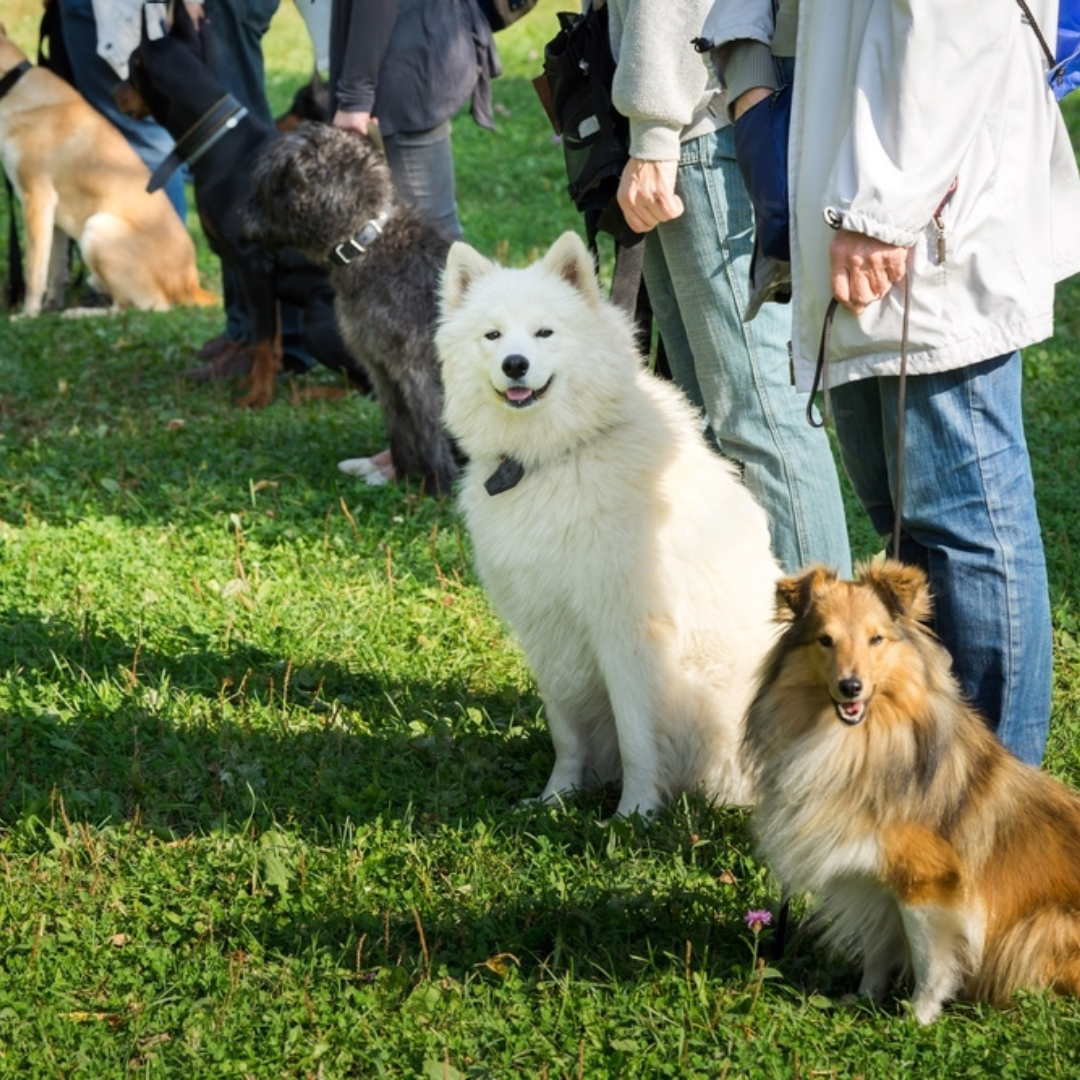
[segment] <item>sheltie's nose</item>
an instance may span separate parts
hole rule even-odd
[[[863,689],[863,685],[860,679],[856,677],[852,677],[839,680],[838,687],[841,693],[848,699],[853,700],[859,698]]]
[[[504,358],[501,366],[504,374],[509,378],[517,380],[523,378],[529,369],[529,362],[527,358],[519,354],[513,354]]]

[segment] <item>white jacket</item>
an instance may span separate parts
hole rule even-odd
[[[792,206],[793,356],[798,387],[809,390],[827,306],[830,299],[829,246],[838,225],[911,249],[911,306],[908,339],[908,371],[914,374],[954,369],[1004,354],[1052,335],[1054,284],[1080,269],[1080,176],[1059,109],[1044,79],[1045,63],[1038,42],[1014,0],[800,0],[789,167]],[[858,318],[839,309],[832,331],[828,384],[899,371],[903,296],[902,284]],[[747,38],[769,42],[772,28],[772,0],[717,0],[703,34],[716,45]],[[1046,33],[1056,28],[1057,0],[1030,0],[1030,7]]]

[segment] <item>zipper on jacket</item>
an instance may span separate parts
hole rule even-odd
[[[936,260],[939,265],[946,264],[947,250],[946,231],[944,213],[945,208],[957,190],[958,179],[956,177],[931,217],[937,230],[936,249]]]
[[[938,231],[936,246],[937,263],[940,265],[946,262],[947,249],[944,218],[943,214],[937,212],[933,219]]]

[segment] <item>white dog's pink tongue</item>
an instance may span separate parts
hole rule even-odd
[[[506,392],[506,396],[508,400],[518,402],[528,400],[532,395],[532,390],[526,387],[509,387]]]

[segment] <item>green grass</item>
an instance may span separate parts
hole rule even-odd
[[[364,489],[337,472],[335,461],[382,447],[382,417],[368,400],[294,401],[287,383],[265,413],[237,413],[226,388],[190,385],[178,376],[193,348],[220,328],[221,311],[0,322],[0,1077],[176,1077],[1074,1077],[1080,1073],[1080,1004],[1032,994],[1003,1011],[957,1004],[926,1031],[894,1000],[879,1008],[839,1006],[854,973],[800,938],[774,966],[761,966],[743,912],[776,904],[775,886],[752,856],[745,815],[683,799],[649,830],[627,821],[604,824],[614,805],[596,794],[562,812],[516,810],[519,798],[538,793],[553,758],[536,691],[520,652],[494,616],[470,568],[469,547],[451,503],[420,499],[408,488]],[[482,132],[463,116],[455,126],[462,220],[478,247],[520,264],[577,221],[562,190],[561,160],[527,82],[557,6],[550,0],[501,41],[507,73],[496,85],[500,131]],[[1062,289],[1058,338],[1027,353],[1027,412],[1050,567],[1056,630],[1056,690],[1048,768],[1080,785],[1077,456],[1080,443],[1080,387],[1075,376],[1080,297],[1075,282]],[[271,95],[281,108],[310,63],[295,11],[285,7],[268,39]],[[4,18],[17,40],[32,45],[38,8],[16,0]],[[860,555],[877,546],[853,506],[849,517]],[[199,261],[210,284],[216,272],[203,244]]]

